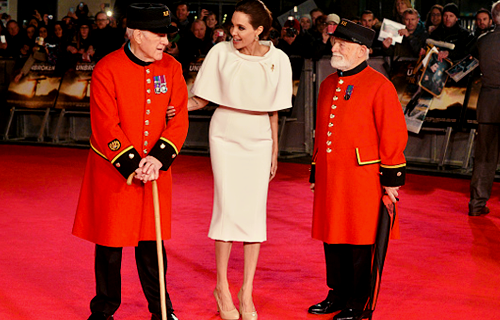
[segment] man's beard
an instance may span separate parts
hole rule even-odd
[[[343,71],[350,70],[352,67],[352,61],[351,61],[344,56],[341,56],[343,55],[333,53],[332,55],[331,62],[331,66],[336,69]]]

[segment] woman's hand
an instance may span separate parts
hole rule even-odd
[[[278,166],[278,155],[279,151],[278,138],[278,113],[279,112],[276,111],[269,113],[270,124],[271,128],[272,141],[272,155],[270,173],[270,177],[269,181],[271,181],[276,175],[277,170]]]
[[[67,51],[73,54],[79,53],[78,52],[78,51],[75,47],[71,46],[68,46],[67,49]]]
[[[167,118],[168,120],[172,119],[175,115],[175,111],[176,111],[174,106],[168,106],[167,109],[167,114],[166,112]]]
[[[206,100],[196,96],[194,96],[190,98],[189,97],[187,107],[188,111],[191,111],[200,109],[204,107],[208,104],[209,101]]]
[[[273,144],[273,149],[271,163],[270,176],[269,181],[271,181],[276,175],[277,170],[278,166],[278,151],[276,146],[276,151]]]

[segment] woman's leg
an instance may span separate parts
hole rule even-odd
[[[231,250],[232,246],[232,242],[228,242],[217,240],[215,242],[216,270],[217,270],[217,276],[216,293],[219,298],[221,310],[226,311],[230,311],[236,308],[235,307],[231,295],[227,276],[228,270],[228,264]]]
[[[254,275],[255,275],[258,259],[261,243],[244,243],[244,274],[243,285],[241,289],[239,294],[240,304],[240,313],[246,313],[255,311],[252,296]]]

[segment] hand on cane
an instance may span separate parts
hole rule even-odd
[[[149,181],[153,181],[158,179],[159,175],[159,171],[162,166],[162,164],[159,160],[151,156],[147,156],[140,161],[139,166],[135,171],[135,178],[140,180],[145,183]]]

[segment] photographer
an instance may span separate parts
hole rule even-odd
[[[45,45],[44,38],[39,35],[36,39],[34,47],[33,46],[32,52],[29,56],[21,69],[14,79],[14,82],[19,82],[22,77],[28,74],[31,68],[35,62],[43,62],[47,61],[47,49]],[[44,26],[45,32],[45,36],[47,31]]]
[[[200,19],[201,19],[205,22],[206,26],[206,36],[207,40],[212,40],[211,37],[213,32],[215,28],[218,24],[217,15],[213,12],[206,9],[202,9],[202,13],[200,15]]]
[[[222,26],[218,26],[215,26],[211,34],[212,46],[218,43],[224,41],[226,41],[230,38],[229,37],[227,30]]]
[[[71,64],[79,62],[90,62],[93,58],[94,53],[95,53],[92,39],[90,35],[90,23],[86,21],[81,21],[80,19],[79,23],[80,23],[78,31],[72,39],[71,43],[67,46],[67,50],[71,55]]]
[[[313,35],[314,40],[313,45],[313,51],[312,55],[313,59],[318,60],[324,55],[331,56],[332,41],[331,36],[335,30],[340,21],[340,17],[337,15],[332,13],[327,16],[321,16],[316,19],[316,29]]]
[[[7,32],[5,36],[6,41],[4,45],[5,55],[7,57],[17,57],[20,55],[20,51],[24,44],[26,36],[20,29],[17,21],[13,20],[9,20],[6,26]]]
[[[177,26],[177,24],[175,21],[171,21],[171,26],[177,28],[175,32],[168,33],[167,35],[168,39],[168,43],[164,51],[165,52],[171,55],[179,61],[179,53],[180,53],[178,44],[181,38]]]
[[[180,52],[179,57],[184,69],[187,68],[190,63],[196,61],[200,57],[206,55],[210,49],[212,45],[210,40],[205,40],[206,26],[204,20],[196,19],[192,24],[190,29],[187,33],[183,34],[181,32],[181,38],[179,44],[179,48]]]
[[[109,18],[106,13],[102,11],[96,14],[95,20],[97,28],[92,31],[93,42],[93,46],[95,53],[93,57],[95,61],[98,61],[106,55],[118,49],[122,46],[123,42],[123,38],[119,35],[117,29],[112,28],[109,24],[110,22]]]
[[[290,16],[284,25],[281,31],[281,36],[276,47],[280,49],[288,55],[289,57],[294,56],[299,56],[302,58],[310,58],[310,54],[312,42],[312,38],[308,35],[300,32],[301,28],[298,20],[291,16]]]

